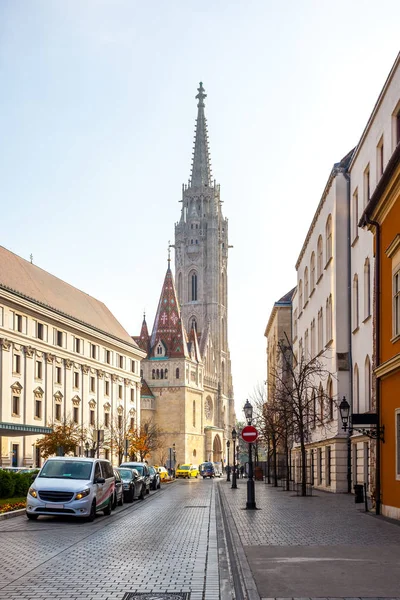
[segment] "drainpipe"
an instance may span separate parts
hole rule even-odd
[[[375,334],[376,346],[375,351],[376,360],[375,369],[380,365],[380,285],[380,266],[381,244],[381,233],[380,226],[378,222],[370,219],[366,214],[365,216],[363,226],[367,224],[374,226],[376,231],[375,258],[374,288],[375,302],[375,309],[374,313],[375,319]],[[376,515],[381,515],[381,441],[379,438],[379,429],[381,425],[380,379],[376,377],[376,403],[377,425],[376,452],[376,480],[375,485],[376,507]]]
[[[349,376],[349,390],[351,410],[353,413],[353,377],[352,354],[352,300],[351,295],[352,291],[351,270],[352,265],[351,256],[351,199],[350,176],[349,172],[344,172],[343,174],[347,182],[348,217],[347,226],[348,224],[348,237],[347,278],[348,292],[347,296],[348,300],[348,334]],[[352,474],[351,447],[351,432],[349,427],[347,435],[347,492],[351,493]]]

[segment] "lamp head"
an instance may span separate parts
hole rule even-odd
[[[237,438],[237,432],[235,428],[233,428],[231,434],[232,440],[235,442]]]
[[[230,440],[227,440],[226,445],[229,450],[230,444]]]
[[[349,424],[349,420],[350,406],[345,397],[344,395],[343,398],[339,406],[339,410],[341,418],[344,431],[346,431],[347,428]]]
[[[243,411],[245,415],[245,417],[249,424],[250,423],[251,423],[253,415],[253,408],[251,404],[247,399],[246,402],[243,408]]]

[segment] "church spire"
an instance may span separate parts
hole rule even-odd
[[[204,100],[207,96],[203,87],[203,83],[200,82],[196,99],[198,99],[198,111],[196,123],[192,168],[191,179],[191,186],[196,187],[211,186],[211,170],[209,154],[207,123],[204,112]]]

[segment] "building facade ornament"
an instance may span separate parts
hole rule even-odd
[[[11,346],[11,342],[5,338],[0,338],[0,343],[3,350],[8,351],[10,350]]]
[[[82,365],[82,368],[83,374],[88,374],[90,370],[90,367],[87,365]]]
[[[105,372],[103,370],[99,369],[97,370],[97,374],[99,378],[99,379],[103,379],[105,375]]]
[[[89,405],[90,409],[94,410],[96,406],[96,403],[94,399],[92,399],[89,401]]]
[[[26,357],[28,358],[32,358],[34,355],[35,349],[31,346],[25,346],[24,348]]]
[[[33,393],[34,393],[34,396],[35,400],[39,400],[43,399],[44,393],[44,391],[40,386],[36,388]]]
[[[55,359],[55,355],[50,353],[47,353],[46,358],[47,363],[53,363]]]
[[[81,400],[79,396],[77,395],[76,395],[72,398],[72,402],[74,407],[78,407],[80,404]]]
[[[104,405],[104,411],[106,412],[110,412],[111,406],[112,405],[108,402],[107,401]]]
[[[125,377],[124,382],[126,386],[130,386],[133,382],[128,378],[126,378]]]
[[[113,383],[114,381],[114,383],[118,381],[119,381],[119,379],[117,375],[116,374],[112,374],[111,377]]]
[[[65,364],[66,368],[70,370],[71,369],[73,365],[73,361],[72,361],[69,359],[65,359]]]
[[[117,411],[118,415],[122,415],[124,411],[123,407],[124,406],[120,405],[117,407]]]
[[[11,385],[11,387],[12,393],[15,395],[20,395],[23,389],[21,384],[17,381]]]
[[[56,391],[54,395],[55,402],[60,404],[62,402],[63,398],[63,394],[59,391]]]

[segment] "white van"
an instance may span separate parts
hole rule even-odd
[[[98,511],[103,511],[105,515],[111,514],[115,485],[115,479],[112,465],[108,460],[92,458],[70,457],[52,457],[46,461],[29,490],[27,496],[26,514],[28,519],[35,520],[41,515],[66,515],[86,518],[88,520],[93,521]]]

